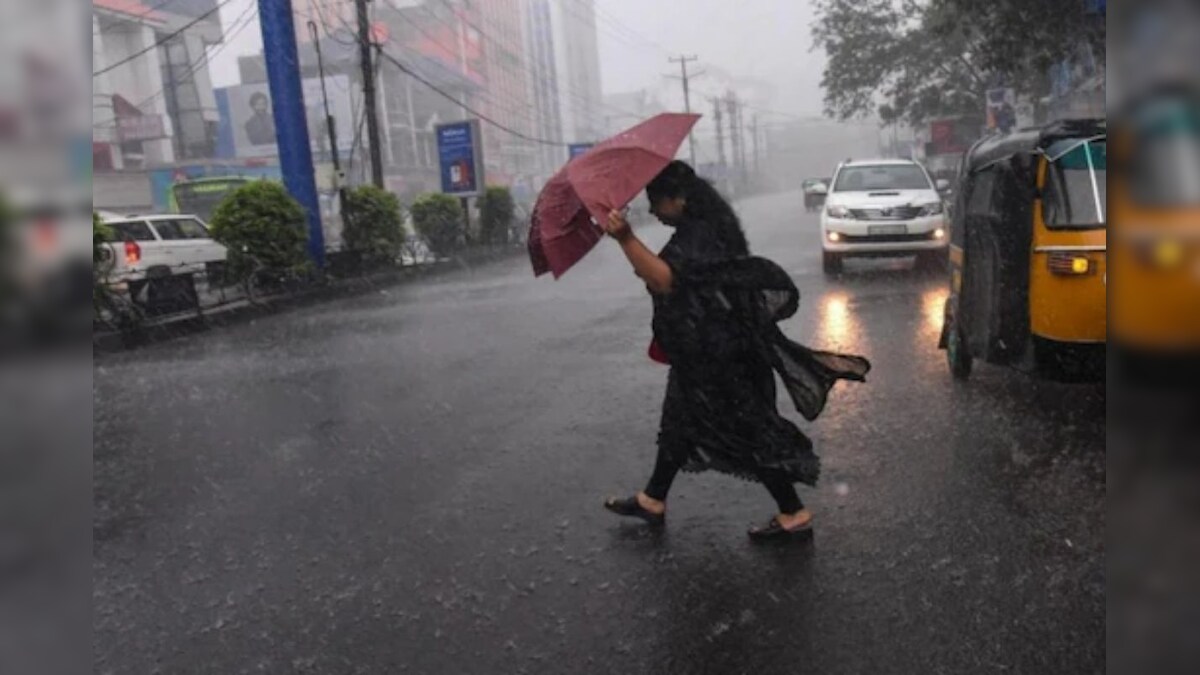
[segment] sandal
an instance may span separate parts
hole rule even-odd
[[[604,507],[610,511],[619,515],[640,518],[650,525],[655,526],[663,526],[665,522],[665,514],[657,514],[643,508],[638,501],[636,495],[624,499],[610,498],[604,503]]]
[[[811,520],[806,524],[790,530],[783,527],[779,522],[776,517],[772,517],[766,526],[749,530],[748,534],[751,540],[760,542],[793,540],[798,541],[807,541],[813,537],[813,528]]]

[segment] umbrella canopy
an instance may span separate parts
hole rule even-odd
[[[595,223],[603,221],[611,210],[625,207],[674,158],[680,146],[700,116],[695,114],[663,113],[626,130],[600,143],[570,162],[546,183],[536,202],[528,239],[530,257],[536,276],[551,271],[557,279],[601,240],[604,231]]]

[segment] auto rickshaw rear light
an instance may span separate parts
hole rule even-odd
[[[1051,273],[1061,275],[1085,275],[1094,271],[1091,259],[1086,256],[1057,252],[1049,254],[1048,261],[1048,267]]]
[[[134,241],[124,241],[124,249],[126,264],[131,267],[141,261],[141,250],[139,245]]]

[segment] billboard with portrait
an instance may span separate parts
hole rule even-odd
[[[220,142],[222,156],[244,158],[277,156],[275,123],[268,83],[259,83],[227,87],[217,92],[217,102],[221,117]],[[339,153],[343,158],[347,156],[354,139],[355,126],[350,94],[351,89],[349,79],[345,74],[325,77],[330,113],[335,119],[336,136]],[[315,162],[325,161],[331,157],[329,136],[326,125],[320,78],[304,78],[302,84],[309,136]]]

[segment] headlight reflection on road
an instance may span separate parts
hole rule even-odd
[[[828,344],[835,347],[845,349],[852,349],[858,347],[859,337],[858,324],[849,309],[848,297],[843,294],[835,294],[824,298],[820,312],[820,321],[819,332]]]
[[[930,339],[936,343],[942,329],[944,318],[944,307],[948,294],[948,288],[944,287],[929,289],[922,295],[921,308],[923,319],[922,332],[923,336]]]

